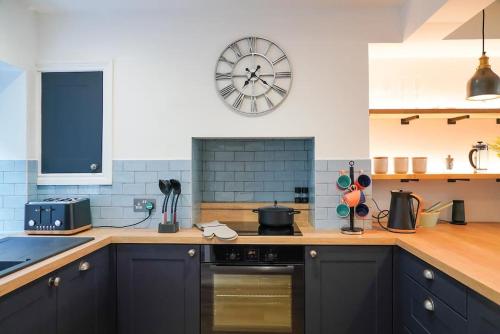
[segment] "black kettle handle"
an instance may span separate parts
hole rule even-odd
[[[476,149],[472,149],[469,153],[469,161],[471,165],[474,169],[477,169],[477,167],[473,160],[474,151],[475,152],[477,153],[478,150]]]
[[[417,201],[417,207],[415,213],[415,215],[413,223],[413,227],[416,228],[416,226],[418,219],[419,211],[421,203],[420,199],[419,197],[412,194],[409,195],[409,196]],[[413,204],[410,200],[410,210],[413,208]],[[410,212],[411,216],[412,217],[413,212]]]

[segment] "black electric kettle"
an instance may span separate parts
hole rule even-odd
[[[398,191],[391,191],[391,198],[387,228],[390,232],[409,233],[414,233],[416,229],[421,200],[419,196],[415,195],[412,192],[400,190]],[[415,211],[413,203],[414,199],[417,203],[417,207]]]

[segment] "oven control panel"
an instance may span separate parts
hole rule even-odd
[[[304,261],[304,246],[279,246],[257,245],[204,245],[202,248],[202,262],[245,264],[246,263],[300,263]]]

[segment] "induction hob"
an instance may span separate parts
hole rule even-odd
[[[224,222],[225,225],[237,232],[239,236],[303,236],[299,228],[295,223],[291,226],[279,227],[272,227],[262,226],[257,222]]]

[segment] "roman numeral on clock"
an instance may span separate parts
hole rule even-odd
[[[276,72],[275,77],[278,78],[290,78],[291,76],[291,72],[287,71],[289,72]]]
[[[220,90],[220,94],[221,94],[223,98],[227,98],[229,96],[236,90],[234,86],[231,84]]]
[[[266,101],[269,108],[270,109],[274,108],[274,104],[273,103],[267,95],[264,95]]]
[[[239,44],[234,43],[230,45],[231,50],[234,52],[238,59],[242,57],[242,53],[238,45]]]
[[[232,74],[230,73],[216,73],[216,80],[232,79]]]
[[[273,60],[272,64],[275,65],[287,58],[286,55],[282,55],[282,56],[278,58],[274,61]]]
[[[235,63],[229,60],[223,56],[220,56],[219,61],[225,62],[231,65],[232,66],[234,66]]]
[[[272,89],[282,96],[285,96],[287,94],[287,90],[284,89],[276,85],[274,85],[270,87],[272,88]]]
[[[254,37],[249,37],[248,40],[249,48],[249,52],[251,53],[255,53],[256,51],[256,38]]]
[[[234,102],[233,105],[234,108],[239,109],[242,103],[244,98],[244,94],[240,93]]]
[[[251,98],[251,112],[254,113],[258,111],[257,107],[256,98],[257,97],[253,96]]]

